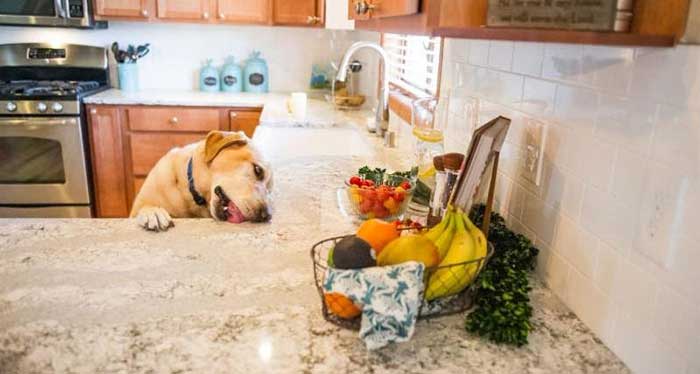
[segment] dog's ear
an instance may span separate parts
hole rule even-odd
[[[230,146],[243,146],[247,145],[248,139],[244,133],[240,132],[211,131],[207,136],[205,142],[205,159],[206,163],[210,163],[219,153],[223,149]]]

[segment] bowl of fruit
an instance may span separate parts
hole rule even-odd
[[[344,194],[348,203],[341,205],[347,205],[351,214],[356,216],[363,220],[377,218],[387,221],[393,221],[402,217],[406,211],[413,195],[414,189],[414,181],[405,173],[386,173],[384,169],[370,169],[364,166],[358,173],[345,181]]]

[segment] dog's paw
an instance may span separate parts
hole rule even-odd
[[[165,231],[174,225],[172,218],[165,209],[158,207],[144,207],[137,213],[136,219],[139,225],[140,226],[147,230],[154,231]]]

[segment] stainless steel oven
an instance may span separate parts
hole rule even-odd
[[[0,161],[0,201],[0,210],[7,208],[12,210],[38,213],[52,211],[57,212],[51,216],[90,216],[90,197],[88,185],[86,159],[83,144],[85,137],[82,130],[81,117],[14,117],[0,118]],[[62,209],[66,212],[59,214]]]
[[[94,27],[94,23],[91,8],[92,4],[90,0],[0,0],[0,24],[11,25],[36,26],[50,26],[65,27],[88,28]]]
[[[0,44],[0,217],[91,217],[91,193],[87,127],[82,97],[105,89],[109,86],[106,49],[91,46],[44,44]]]

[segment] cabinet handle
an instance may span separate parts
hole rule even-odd
[[[149,12],[147,11],[149,10],[144,9],[141,11],[141,15],[144,17],[148,17]]]
[[[219,18],[223,20],[224,18],[225,20],[225,14],[222,12],[219,13]]]
[[[169,123],[173,125],[177,125],[179,122],[179,121],[178,117],[175,116],[173,117],[169,120]]]
[[[208,19],[209,18],[209,14],[208,12],[204,12],[202,15],[202,16],[204,19]]]
[[[307,24],[316,24],[320,22],[320,17],[316,16],[308,16],[307,19]]]
[[[365,15],[369,13],[370,13],[376,9],[376,5],[375,5],[371,3],[367,0],[356,0],[355,5],[355,11],[357,15]]]
[[[235,112],[230,112],[230,118],[235,118],[237,117],[237,113]]]

